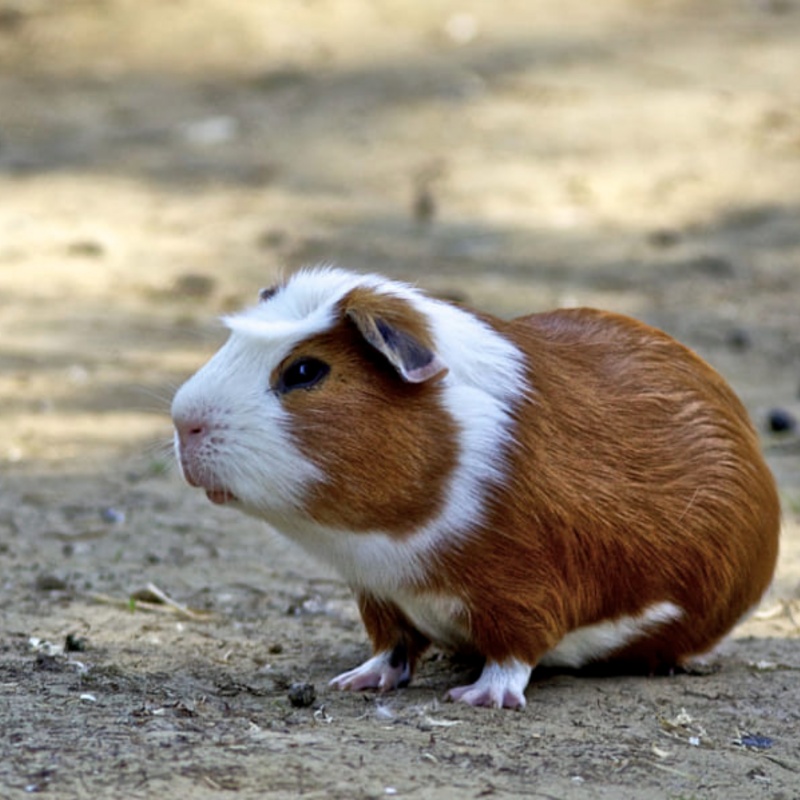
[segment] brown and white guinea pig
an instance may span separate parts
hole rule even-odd
[[[260,304],[226,320],[231,333],[227,343],[175,396],[172,408],[178,456],[188,483],[205,489],[210,499],[263,519],[339,572],[354,591],[375,653],[364,664],[333,679],[339,689],[391,689],[410,681],[419,656],[429,644],[480,654],[486,663],[477,682],[450,690],[449,697],[474,705],[521,708],[532,669],[538,664],[575,667],[598,661],[619,661],[653,670],[675,665],[712,647],[760,598],[771,580],[777,556],[780,514],[776,488],[744,408],[725,381],[696,355],[665,334],[629,318],[590,309],[560,310],[504,321],[432,298],[414,288],[381,277],[319,267],[305,270],[261,294]]]

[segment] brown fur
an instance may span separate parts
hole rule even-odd
[[[453,471],[457,456],[456,430],[453,422],[440,412],[439,388],[433,380],[422,384],[404,383],[382,355],[365,341],[354,321],[344,315],[332,330],[305,340],[277,367],[276,374],[299,357],[309,355],[333,365],[322,387],[289,393],[283,404],[297,422],[291,430],[302,452],[320,466],[329,479],[313,488],[306,508],[313,521],[357,532],[382,530],[401,536],[411,533],[439,512],[444,502],[447,476]],[[388,297],[388,304],[381,312],[395,326],[430,339],[423,319],[417,319],[407,304]],[[380,307],[369,297],[374,312]],[[359,290],[363,302],[368,292]]]
[[[392,651],[395,658],[408,665],[412,673],[417,660],[430,644],[430,640],[414,628],[399,608],[389,601],[379,600],[368,593],[363,591],[358,593],[358,603],[361,616],[375,652]]]
[[[433,351],[434,343],[426,318],[413,310],[407,301],[399,297],[377,292],[366,287],[359,287],[349,292],[340,303],[341,311],[346,315],[353,315],[364,318],[381,319],[391,326],[410,336],[423,347]]]
[[[633,320],[611,314],[582,309],[535,315],[493,325],[527,354],[530,391],[518,407],[507,486],[493,498],[486,524],[466,541],[440,550],[428,589],[461,598],[468,607],[471,639],[480,654],[498,662],[513,657],[533,665],[571,629],[639,613],[653,604],[670,601],[686,611],[683,619],[667,624],[614,655],[615,659],[640,664],[650,669],[677,664],[712,647],[758,601],[771,579],[777,556],[780,513],[776,489],[743,406],[722,378],[696,355],[666,335]],[[396,608],[361,596],[361,609],[376,651],[399,642],[422,640]],[[451,436],[444,437],[447,453],[431,474],[439,474],[455,458]],[[420,404],[414,427],[432,412],[431,397],[415,397]],[[441,506],[442,482],[432,484],[435,507]],[[385,420],[386,428],[403,424],[389,412]],[[402,451],[412,438],[401,432]],[[389,517],[396,530],[403,514]],[[396,380],[387,390],[402,390]]]

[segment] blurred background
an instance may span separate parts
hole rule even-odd
[[[170,437],[166,411],[171,392],[222,340],[216,316],[249,301],[280,273],[320,260],[387,273],[505,316],[562,305],[595,305],[630,313],[665,328],[698,349],[731,379],[763,428],[773,406],[796,415],[800,380],[800,325],[797,312],[800,269],[800,4],[794,0],[506,0],[502,2],[373,0],[0,0],[0,41],[0,458],[22,470],[130,454]],[[785,458],[775,467],[788,477],[793,469]]]

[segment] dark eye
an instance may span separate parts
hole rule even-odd
[[[281,393],[286,393],[295,389],[310,389],[326,377],[330,370],[329,365],[319,359],[309,357],[298,359],[288,366],[281,375],[276,388]]]

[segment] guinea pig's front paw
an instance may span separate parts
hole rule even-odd
[[[522,710],[526,703],[524,692],[530,678],[532,667],[515,659],[511,659],[502,663],[487,661],[479,678],[475,683],[453,689],[448,692],[449,699],[466,703],[473,706],[516,709]]]
[[[393,666],[392,651],[384,651],[372,657],[358,667],[343,673],[331,680],[329,685],[341,690],[358,691],[366,689],[377,689],[381,691],[389,691],[409,681],[411,676],[407,661]]]

